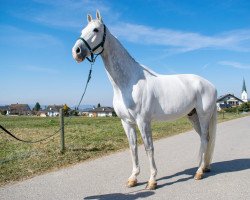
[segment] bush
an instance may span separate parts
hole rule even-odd
[[[239,111],[242,112],[249,112],[250,110],[250,102],[248,102],[241,104],[239,107]]]
[[[0,113],[3,115],[6,115],[7,113],[7,111],[6,110],[2,110]]]
[[[228,108],[222,109],[226,112],[231,113],[237,113],[239,108],[240,107],[230,107],[232,108]]]
[[[248,103],[244,103],[239,106],[236,107],[226,108],[222,110],[228,113],[232,113],[245,112],[249,112],[250,110],[250,102],[246,102]]]

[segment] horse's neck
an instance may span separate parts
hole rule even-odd
[[[102,58],[106,69],[110,80],[114,88],[118,87],[119,89],[125,88],[129,85],[128,84],[136,82],[141,77],[142,73],[142,69],[141,67],[130,55],[117,39],[107,30],[107,34],[105,43],[104,47],[104,51],[102,55]]]

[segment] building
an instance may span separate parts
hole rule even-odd
[[[29,108],[28,104],[20,104],[16,103],[18,104],[11,104],[9,107],[9,115],[31,115],[32,113],[30,107]]]
[[[42,117],[47,117],[47,112],[45,110],[41,110],[37,112],[36,115]]]
[[[217,100],[217,110],[219,111],[225,108],[228,108],[235,107],[240,105],[245,102],[244,101],[238,98],[232,94],[228,94],[220,96]]]
[[[241,100],[244,102],[248,102],[248,98],[246,86],[244,77],[243,79],[243,83],[241,96]]]
[[[97,107],[99,108],[94,108],[88,111],[88,116],[91,117],[109,117],[116,116],[114,109],[110,107]]]
[[[46,112],[49,117],[54,117],[59,116],[60,112],[60,109],[63,108],[63,105],[50,105],[46,108]]]

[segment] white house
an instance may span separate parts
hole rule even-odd
[[[99,108],[94,108],[88,111],[88,116],[91,117],[110,117],[115,116],[115,112],[113,108],[109,107],[97,107]]]
[[[243,103],[244,103],[244,101],[238,98],[232,94],[228,94],[220,96],[217,100],[217,110],[219,111],[225,108],[229,108],[233,107],[238,106]]]
[[[50,117],[54,117],[59,116],[60,112],[60,109],[63,108],[63,105],[49,105],[46,110],[47,111],[47,115]]]

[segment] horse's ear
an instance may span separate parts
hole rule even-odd
[[[87,19],[88,23],[92,21],[92,16],[89,14],[87,14]]]
[[[97,9],[96,14],[96,18],[102,22],[103,22],[102,19],[99,9],[98,11]]]

